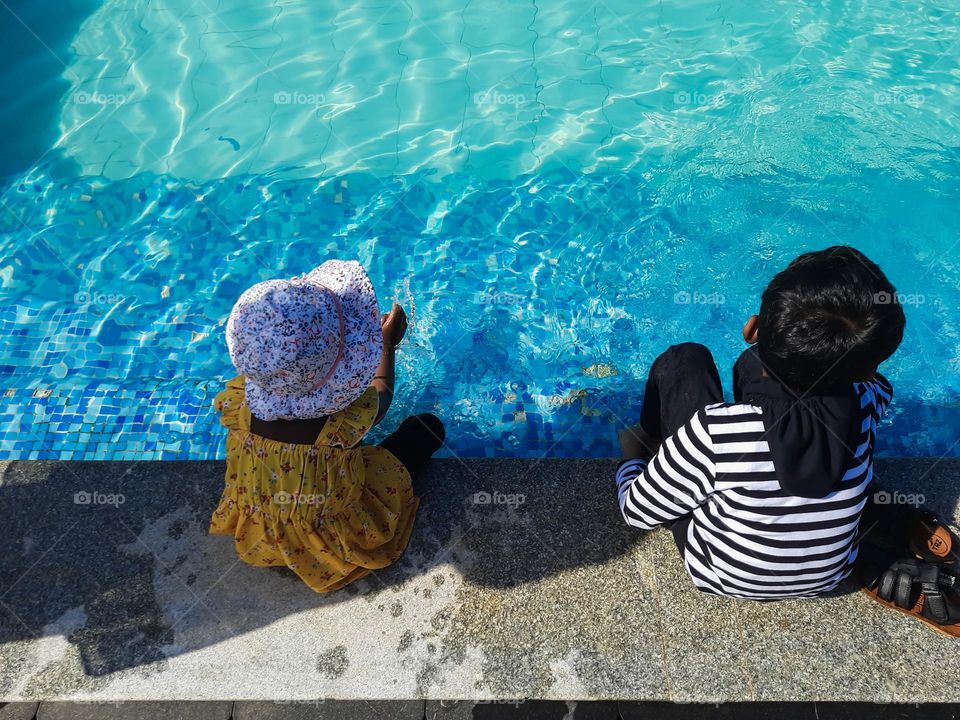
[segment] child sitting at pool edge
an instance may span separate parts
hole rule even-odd
[[[759,315],[749,317],[742,332],[749,345],[733,369],[734,403],[724,402],[719,374],[709,349],[693,342],[671,347],[652,363],[638,426],[619,433],[624,459],[617,472],[619,504],[626,523],[641,529],[669,525],[693,583],[702,591],[736,598],[764,600],[821,595],[835,589],[851,572],[860,554],[866,590],[880,603],[908,613],[950,635],[960,635],[960,601],[950,590],[955,575],[947,571],[957,539],[930,514],[873,503],[872,474],[875,432],[892,396],[892,386],[876,369],[900,346],[906,321],[894,288],[878,266],[852,247],[834,247],[800,256],[774,278],[763,293]]]
[[[361,439],[385,416],[394,394],[395,352],[407,329],[406,314],[396,303],[389,314],[379,315],[376,294],[360,263],[331,260],[299,278],[261,282],[244,292],[232,310],[226,328],[228,351],[239,374],[214,400],[223,425],[228,428],[225,489],[210,522],[210,534],[232,535],[239,558],[254,566],[287,566],[316,592],[331,592],[391,564],[400,556],[409,540],[419,502],[412,483],[445,438],[441,421],[430,413],[409,417],[378,446],[360,446]]]

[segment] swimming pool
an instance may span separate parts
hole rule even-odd
[[[393,298],[407,305],[413,324],[399,360],[400,387],[392,417],[428,408],[445,417],[451,452],[462,456],[607,456],[615,453],[615,425],[637,419],[646,369],[659,350],[676,341],[702,340],[728,369],[743,346],[738,332],[771,275],[799,252],[840,243],[855,245],[883,265],[907,304],[908,338],[886,369],[898,395],[879,448],[886,455],[956,455],[960,426],[960,256],[959,3],[827,2],[505,2],[498,0],[256,3],[237,0],[113,0],[66,3],[58,14],[8,0],[3,30],[0,184],[0,458],[187,459],[223,457],[223,441],[210,400],[230,372],[222,326],[239,292],[258,280],[302,272],[331,257],[357,258],[368,268],[385,308]]]

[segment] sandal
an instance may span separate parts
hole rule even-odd
[[[934,514],[927,511],[911,510],[886,523],[875,523],[868,529],[869,539],[864,535],[863,539],[888,551],[896,557],[900,557],[908,553],[923,561],[944,564],[951,564],[959,560],[960,542],[945,523],[941,522]]]
[[[921,560],[938,563],[951,563],[957,559],[956,552],[958,545],[957,539],[946,525],[937,520],[935,516],[929,513],[924,513],[916,519],[910,528],[909,545],[910,551]]]
[[[938,631],[950,637],[960,637],[960,599],[954,591],[960,590],[960,580],[955,576],[947,573],[937,564],[910,558],[896,561],[862,589],[880,604],[916,618]]]

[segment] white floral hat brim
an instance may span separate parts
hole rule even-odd
[[[327,381],[317,388],[304,394],[289,394],[267,384],[262,384],[248,374],[245,385],[246,402],[252,413],[261,420],[291,419],[309,419],[330,415],[344,409],[361,396],[373,380],[382,352],[382,335],[377,298],[371,282],[362,266],[356,261],[331,260],[324,263],[303,277],[302,281],[313,283],[330,290],[338,297],[344,321],[343,356]]]

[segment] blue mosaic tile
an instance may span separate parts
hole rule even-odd
[[[407,414],[431,410],[448,422],[448,453],[469,457],[615,456],[617,427],[637,419],[646,371],[658,351],[675,342],[697,339],[710,343],[725,378],[742,344],[736,332],[774,269],[822,239],[823,223],[815,218],[795,219],[785,237],[765,240],[769,208],[788,208],[799,195],[826,206],[832,199],[830,185],[786,189],[751,177],[703,178],[694,197],[680,196],[645,174],[556,172],[497,180],[469,176],[308,178],[237,177],[188,185],[169,177],[146,174],[120,181],[84,178],[61,181],[40,167],[10,189],[0,216],[0,234],[9,249],[0,271],[0,459],[53,458],[209,459],[222,457],[225,440],[210,403],[230,371],[222,328],[233,302],[249,284],[269,277],[290,276],[330,257],[356,257],[367,267],[384,305],[401,300],[411,315],[411,333],[400,356],[400,389],[385,426],[370,437],[374,442]],[[890,363],[897,394],[878,444],[881,453],[906,456],[956,454],[960,419],[957,318],[960,296],[955,269],[943,267],[926,306],[908,308],[908,339]],[[852,224],[843,235],[872,253],[878,234],[911,236],[896,202],[877,204],[874,223]],[[904,266],[904,249],[891,243],[876,257],[905,289],[932,273]],[[686,287],[713,292],[722,285],[727,303],[708,308],[676,304],[673,293]],[[952,250],[956,231],[939,228],[927,241]],[[899,199],[902,186],[889,180],[877,192]],[[590,212],[598,197],[617,214]],[[332,183],[348,183],[337,203]],[[63,266],[76,271],[77,278],[63,282]],[[43,241],[23,227],[44,228]],[[619,218],[637,217],[627,228]]]

